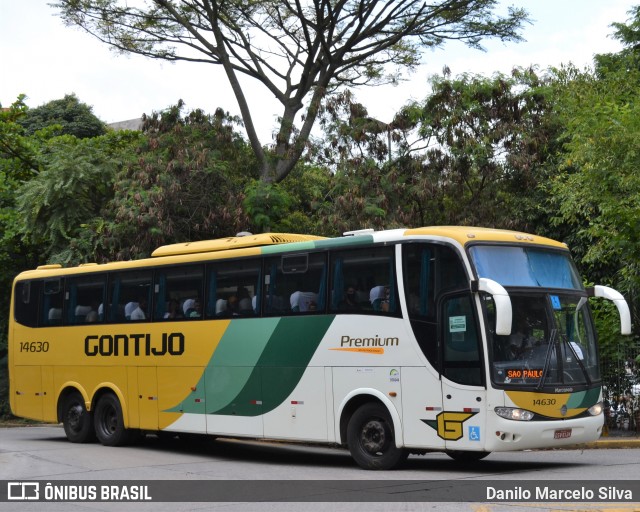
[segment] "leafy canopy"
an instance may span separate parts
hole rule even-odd
[[[373,85],[400,80],[402,71],[416,67],[424,50],[438,47],[448,40],[459,40],[478,49],[483,38],[496,37],[502,40],[519,40],[518,30],[527,19],[524,9],[510,8],[504,17],[493,13],[498,0],[439,0],[430,4],[413,0],[319,0],[295,1],[281,0],[223,1],[201,0],[128,2],[124,0],[61,0],[54,4],[66,24],[80,27],[118,51],[171,61],[188,61],[222,66],[237,100],[251,146],[261,166],[261,176],[264,181],[279,181],[288,175],[303,154],[323,99],[328,91],[344,86]],[[278,100],[282,109],[273,147],[267,152],[259,140],[240,76],[258,81]]]
[[[28,109],[18,121],[25,129],[26,134],[31,135],[40,130],[58,124],[58,134],[72,135],[79,138],[95,137],[106,133],[106,125],[92,113],[92,108],[79,100],[75,94],[70,94],[61,99],[54,100],[35,108]]]

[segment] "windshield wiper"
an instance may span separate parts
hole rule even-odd
[[[551,329],[549,342],[547,350],[545,357],[545,362],[543,367],[543,371],[536,389],[538,391],[543,387],[546,379],[548,370],[550,363],[552,353],[552,349],[556,342],[556,338],[558,334],[558,330],[554,328],[555,329]]]
[[[574,316],[574,331],[578,339],[584,346],[585,344],[581,338],[579,333],[580,333],[578,322],[579,316],[579,310],[584,307],[587,303],[587,299],[585,297],[581,297],[581,298],[576,306]],[[582,358],[578,356],[578,354],[571,342],[566,341],[567,346],[568,345],[586,380],[589,386],[592,382],[590,378],[589,373],[586,368],[582,362]],[[583,351],[583,357],[585,354]]]

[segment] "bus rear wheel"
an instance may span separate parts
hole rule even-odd
[[[84,400],[82,396],[79,392],[75,391],[66,396],[62,404],[62,420],[65,433],[69,441],[75,443],[87,443],[95,440],[95,436],[93,419],[93,415],[86,409]]]
[[[347,431],[347,440],[350,452],[357,464],[364,469],[381,470],[393,469],[402,463],[408,457],[408,451],[396,447],[392,420],[387,410],[382,404],[369,403],[363,405],[356,410],[348,422]]]
[[[111,393],[107,393],[100,398],[96,406],[94,415],[95,433],[99,441],[106,446],[120,446],[128,444],[132,440],[133,432],[125,428],[121,404],[116,396]]]

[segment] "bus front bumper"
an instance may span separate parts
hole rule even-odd
[[[486,433],[485,450],[492,452],[561,447],[571,445],[593,442],[601,437],[605,415],[601,415],[590,417],[583,417],[575,419],[535,421],[516,421],[495,417],[494,430]]]

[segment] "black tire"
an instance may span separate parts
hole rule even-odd
[[[99,441],[106,446],[121,446],[130,443],[136,432],[126,429],[124,424],[122,410],[120,403],[117,397],[111,393],[107,393],[100,398],[95,408],[94,419],[95,433]]]
[[[75,443],[85,443],[95,441],[95,435],[92,412],[87,411],[83,397],[79,392],[75,391],[65,397],[62,403],[61,415],[65,433],[69,441]]]
[[[445,452],[447,455],[456,461],[466,463],[476,462],[481,460],[488,456],[492,452],[466,451],[458,451],[453,450]]]
[[[351,455],[360,467],[371,470],[387,470],[395,468],[405,461],[408,455],[407,450],[396,447],[393,423],[387,410],[382,404],[374,403],[369,403],[363,405],[356,410],[348,422],[347,431],[347,441]]]

